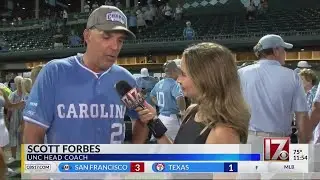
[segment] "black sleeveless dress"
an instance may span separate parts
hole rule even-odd
[[[199,123],[195,121],[195,115],[197,111],[197,107],[194,107],[185,117],[181,126],[174,141],[174,144],[205,144],[208,136],[210,132],[212,126],[211,126],[207,128],[206,127],[203,123]],[[212,180],[213,174],[214,173],[181,173],[177,174],[172,174],[171,179],[185,179],[200,180],[198,179],[207,180]]]
[[[197,111],[197,107],[194,107],[184,118],[179,130],[174,141],[174,144],[205,144],[206,142],[206,140],[210,132],[212,126],[205,129],[206,127],[207,126],[202,123],[196,122],[195,119],[195,115]],[[204,132],[201,131],[205,130],[204,131]]]

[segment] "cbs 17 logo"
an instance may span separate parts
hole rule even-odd
[[[264,138],[264,161],[289,161],[289,150],[290,138]]]
[[[136,88],[134,88],[132,89],[121,98],[122,102],[130,109],[134,109],[140,105],[142,105],[144,103],[144,99],[142,95],[140,93]]]

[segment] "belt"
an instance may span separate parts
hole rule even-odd
[[[258,136],[273,137],[288,137],[291,136],[285,133],[277,133],[269,132],[255,131],[249,130],[249,134]]]

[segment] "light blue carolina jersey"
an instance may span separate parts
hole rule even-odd
[[[50,144],[116,144],[124,142],[125,132],[124,116],[127,113],[133,121],[139,118],[135,111],[126,109],[114,87],[117,82],[121,80],[127,81],[131,86],[136,87],[135,80],[129,71],[117,65],[113,65],[109,70],[99,75],[90,70],[80,63],[80,56],[73,56],[63,59],[50,61],[41,71],[38,76],[32,89],[24,110],[24,120],[38,125],[47,129],[47,142]]]
[[[149,104],[153,104],[152,99],[151,101],[150,93],[151,91],[154,87],[157,82],[157,80],[153,77],[150,76],[146,77],[140,77],[136,79],[137,84],[138,88],[143,89],[145,89],[147,93],[146,94],[146,100]]]
[[[176,99],[181,96],[183,96],[183,93],[180,86],[174,79],[170,78],[165,78],[158,82],[155,86],[151,92],[151,96],[152,96],[156,97],[157,101],[157,105],[159,106],[159,111],[161,115],[169,116],[172,114],[178,114],[179,110]]]

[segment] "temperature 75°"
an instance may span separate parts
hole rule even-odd
[[[294,149],[293,152],[295,155],[301,154],[302,152],[302,150],[300,149]]]

